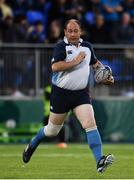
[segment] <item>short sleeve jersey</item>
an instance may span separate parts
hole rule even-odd
[[[53,84],[61,88],[71,90],[80,90],[86,88],[88,81],[90,70],[90,65],[95,64],[97,61],[97,59],[94,53],[94,51],[90,43],[82,40],[81,38],[79,41],[79,45],[77,48],[76,46],[69,43],[68,42],[65,36],[64,39],[64,40],[57,44],[56,44],[53,55],[52,62],[53,63],[59,62],[60,61],[64,61],[68,62],[71,61],[82,51],[86,53],[85,59],[79,64],[72,68],[66,71],[54,72],[52,76],[52,84]]]

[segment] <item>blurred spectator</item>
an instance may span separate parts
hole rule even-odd
[[[14,18],[12,16],[8,16],[4,19],[5,20],[1,22],[1,27],[2,41],[5,42],[14,42],[21,43],[26,42],[27,37],[27,33],[28,25],[26,20],[25,17],[21,16],[15,20],[15,21],[14,23]]]
[[[42,22],[41,21],[37,21],[33,27],[29,28],[29,33],[27,42],[32,43],[45,43],[46,38],[44,26]]]
[[[19,15],[15,17],[15,21],[16,35],[16,41],[19,43],[25,43],[27,40],[28,33],[28,29],[29,25],[25,16],[23,15]]]
[[[134,18],[134,0],[125,0],[123,1],[122,2],[122,6],[124,10],[124,12],[126,12],[130,14],[130,16],[133,16]]]
[[[29,24],[33,25],[34,24],[38,21],[42,22],[43,24],[43,20],[44,18],[42,13],[38,11],[31,10],[27,12],[27,19],[29,23]]]
[[[64,24],[65,21],[71,18],[75,18],[79,19],[83,18],[81,16],[84,11],[83,1],[79,0],[72,0],[74,1],[68,0],[53,0],[49,13],[48,18],[49,18],[48,22],[51,22],[56,19],[62,20],[60,21]]]
[[[47,12],[51,6],[53,2],[50,1],[52,0],[39,0],[37,1],[33,1],[32,9],[36,10],[34,11],[39,11],[43,13],[43,14]]]
[[[5,0],[0,0],[0,7],[2,19],[4,19],[8,16],[13,16],[13,14],[12,10],[5,2]]]
[[[113,39],[113,32],[115,28],[116,30],[116,26],[117,26],[120,19],[120,16],[123,11],[123,8],[121,2],[122,4],[122,0],[101,0],[101,10],[102,14],[104,17],[106,25],[106,29],[108,37],[107,38],[107,43],[111,44],[115,43]]]
[[[122,0],[101,0],[102,10],[102,12],[107,23],[108,22],[113,23],[118,21],[119,19],[119,12],[120,14],[123,10],[123,8],[121,4]]]
[[[123,13],[122,16],[120,24],[118,24],[118,25],[115,29],[113,33],[114,34],[114,38],[113,36],[115,42],[121,44],[129,44],[134,43],[134,30],[131,25],[130,23],[131,21],[130,22],[131,18],[130,15],[127,13]]]
[[[92,26],[91,27],[89,31],[90,35],[90,41],[93,43],[99,43],[101,44],[106,43],[107,38],[106,36],[105,23],[104,19],[102,15],[96,15],[95,22],[96,23]]]
[[[43,17],[43,22],[46,27],[48,23],[48,16],[50,9],[52,5],[52,2],[49,0],[39,0],[37,1],[33,1],[33,4],[32,9],[34,9],[34,10],[42,13]]]
[[[31,5],[32,1],[33,0],[6,0],[7,4],[13,9],[14,13],[14,15],[20,14],[20,13],[25,15],[28,10],[30,9],[32,4]]]
[[[82,27],[85,31],[84,37],[89,40],[95,43],[107,43],[111,44],[114,43],[118,43],[115,37],[115,31],[118,31],[118,23],[122,15],[122,13],[127,12],[131,17],[129,24],[133,24],[131,28],[134,28],[134,0],[52,0],[54,1],[48,0],[37,0],[39,1],[31,0],[0,0],[0,41],[9,42],[23,42],[40,43],[44,42],[53,43],[57,42],[62,36],[62,26],[66,20],[71,18],[75,18],[81,21]],[[33,28],[28,28],[30,24]],[[101,14],[104,18],[104,19],[99,15]],[[105,37],[107,33],[107,39]]]
[[[77,19],[81,20],[82,18],[82,14],[83,16],[85,4],[83,0],[72,0],[74,1],[70,1],[69,4],[67,0],[65,15],[66,13],[66,19],[76,18]]]
[[[101,0],[91,0],[92,5],[92,9],[94,13],[95,11],[95,14],[100,14],[101,6]]]
[[[59,20],[55,20],[51,22],[49,29],[47,39],[48,37],[47,42],[50,43],[57,43],[62,37],[62,26],[60,21]]]
[[[65,14],[66,8],[67,0],[53,0],[52,5],[50,9],[48,17],[48,21],[49,23],[56,19],[58,19],[62,21],[63,19],[63,22],[65,18]]]
[[[84,22],[85,26],[89,27],[88,26],[95,24],[95,15],[100,14],[100,7],[101,3],[100,5],[100,0],[92,0],[90,1],[85,1],[85,8],[86,10],[83,17],[83,24]]]
[[[16,42],[16,35],[15,26],[13,22],[13,17],[12,16],[8,16],[6,17],[5,17],[4,21],[2,21],[1,25],[2,39],[3,42]]]
[[[122,3],[123,9],[124,7],[124,12],[130,13],[129,14],[131,17],[131,22],[134,28],[134,0],[124,0]]]

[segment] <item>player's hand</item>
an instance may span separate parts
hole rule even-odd
[[[81,63],[84,59],[86,55],[86,53],[81,51],[77,56],[75,59],[75,60],[77,64]]]
[[[105,81],[102,83],[106,85],[110,85],[114,84],[114,78],[110,73],[109,75]]]

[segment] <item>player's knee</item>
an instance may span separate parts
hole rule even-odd
[[[46,127],[45,125],[44,131],[46,136],[50,137],[57,136],[63,126],[63,124],[61,125],[56,125],[51,122],[50,121]]]
[[[82,125],[83,129],[93,128],[97,126],[96,125],[95,121],[91,120],[87,120],[83,122]]]
[[[89,128],[90,124],[87,122],[86,122],[82,123],[83,130],[84,129],[85,129]]]

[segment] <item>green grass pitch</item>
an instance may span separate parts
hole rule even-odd
[[[113,153],[115,156],[115,161],[113,165],[107,169],[107,170],[104,174],[100,174],[96,172],[96,165],[93,157],[91,152],[86,144],[69,144],[66,149],[62,149],[58,148],[55,144],[51,145],[43,144],[38,147],[31,160],[28,164],[24,165],[22,161],[22,152],[25,146],[26,145],[0,145],[0,179],[134,179],[134,144],[110,144],[103,145],[103,150],[105,154],[109,153]]]

